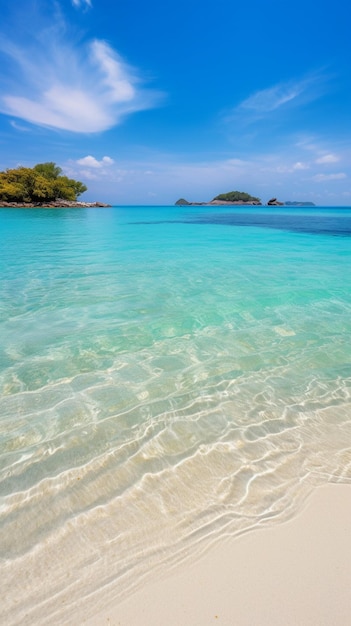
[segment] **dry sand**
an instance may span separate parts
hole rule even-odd
[[[150,582],[132,596],[117,605],[108,606],[87,621],[81,622],[90,626],[290,626],[348,626],[351,622],[351,485],[330,484],[315,490],[300,514],[291,521],[252,532],[235,539],[225,540],[213,546],[194,563],[182,564],[161,580]]]

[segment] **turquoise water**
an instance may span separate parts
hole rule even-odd
[[[351,209],[307,209],[256,207],[200,207],[117,207],[102,209],[1,209],[0,398],[0,465],[2,577],[6,624],[69,624],[72,608],[94,604],[94,592],[103,588],[115,598],[129,592],[151,572],[193,556],[221,537],[234,536],[260,526],[277,523],[295,514],[314,487],[329,482],[351,482]]]

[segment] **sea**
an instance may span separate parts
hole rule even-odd
[[[298,514],[313,491],[326,483],[351,483],[351,208],[322,207],[176,206],[116,206],[109,208],[32,209],[0,208],[0,529],[3,625],[77,624],[76,611],[88,617],[109,599],[122,600],[152,577],[163,576],[182,562],[197,558],[217,542],[231,540],[244,533],[279,524]]]

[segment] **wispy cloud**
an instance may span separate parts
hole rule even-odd
[[[323,92],[325,83],[328,77],[320,71],[295,80],[285,81],[255,92],[238,104],[226,118],[227,121],[240,120],[247,123],[257,121],[265,118],[268,116],[292,107],[299,107],[318,98]]]
[[[53,26],[49,26],[29,38],[19,36],[16,43],[3,37],[0,44],[0,63],[3,56],[3,67],[12,65],[7,75],[4,70],[0,76],[0,111],[5,114],[19,118],[33,124],[80,133],[91,133],[103,131],[120,123],[126,115],[155,106],[160,94],[143,88],[141,79],[137,72],[127,64],[107,42],[95,39],[86,43],[76,42],[73,37],[68,36],[66,25],[58,22]]]
[[[240,104],[240,109],[247,109],[262,113],[273,111],[290,102],[297,99],[305,90],[306,88],[305,80],[296,84],[290,83],[282,83],[272,87],[256,92]]]
[[[347,177],[346,173],[342,172],[338,172],[340,173],[324,174],[320,173],[312,177],[312,180],[316,182],[322,182],[336,180],[341,180],[347,178]]]
[[[318,158],[317,158],[315,162],[318,164],[326,164],[335,163],[339,161],[340,160],[338,156],[334,154],[326,154],[322,156]]]
[[[30,130],[30,128],[17,123],[15,120],[11,120],[10,123],[12,127],[19,131],[24,132],[29,132]]]

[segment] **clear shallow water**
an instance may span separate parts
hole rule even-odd
[[[351,299],[351,209],[167,207],[114,208],[108,209],[31,210],[1,209],[0,390],[0,467],[2,580],[7,624],[71,623],[72,610],[84,606],[88,615],[95,603],[94,590],[104,587],[115,598],[130,591],[149,571],[193,555],[224,534],[232,536],[266,524],[277,523],[294,514],[314,487],[327,482],[351,482],[351,360],[350,353]]]

